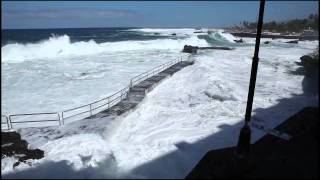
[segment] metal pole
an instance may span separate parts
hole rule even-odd
[[[58,113],[57,113],[59,121],[59,125],[60,127],[62,123],[61,122],[60,114]]]
[[[89,104],[90,110],[90,116],[92,116],[92,104]]]
[[[252,64],[250,80],[248,95],[246,110],[245,119],[245,123],[243,127],[240,132],[239,139],[236,151],[238,155],[242,155],[246,153],[249,153],[250,149],[250,141],[251,131],[249,126],[250,118],[251,120],[251,115],[253,100],[255,87],[257,71],[258,67],[259,57],[258,58],[259,51],[261,34],[263,22],[263,16],[264,12],[265,0],[260,0],[259,16],[257,30],[255,48]]]
[[[62,110],[61,117],[63,126],[64,124],[64,114]]]

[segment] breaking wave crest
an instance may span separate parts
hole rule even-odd
[[[97,43],[93,40],[75,42],[71,42],[69,35],[57,36],[52,35],[49,39],[41,41],[37,43],[32,43],[22,44],[18,43],[12,44],[8,44],[2,47],[2,62],[19,63],[28,60],[38,60],[67,57],[90,55],[102,53],[110,53],[119,51],[142,50],[140,51],[149,50],[181,50],[185,44],[195,45],[200,46],[207,46],[208,44],[205,40],[197,38],[196,36],[192,36],[184,39],[159,39],[143,41],[125,41],[113,42]]]
[[[220,30],[219,31],[215,31],[210,33],[211,34],[202,35],[198,35],[198,38],[206,40],[209,44],[214,45],[218,45],[234,43],[235,37],[229,33],[226,33]]]

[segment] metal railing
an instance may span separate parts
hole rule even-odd
[[[112,107],[126,98],[130,90],[130,88],[144,80],[155,75],[177,63],[182,61],[182,58],[170,61],[138,75],[130,79],[130,84],[126,87],[113,94],[109,96],[93,102],[88,104],[69,109],[65,110],[60,113],[56,112],[52,113],[39,113],[21,114],[17,114],[9,115],[9,117],[5,115],[1,115],[2,119],[4,118],[6,123],[1,120],[1,124],[6,124],[7,126],[7,130],[12,129],[14,124],[28,123],[40,125],[36,123],[49,122],[57,122],[61,125],[65,124],[67,119],[69,122],[90,117],[100,112],[108,109]],[[45,115],[54,115],[57,117],[54,119],[49,119],[46,117],[39,120],[33,120],[40,117]],[[20,118],[19,122],[13,118]],[[35,127],[35,125],[31,125],[33,126],[28,127]],[[31,120],[29,120],[31,116]]]
[[[130,83],[130,87],[132,87],[136,84],[137,84],[146,79],[155,75],[177,63],[182,61],[182,58],[179,59],[170,61],[166,63],[160,65],[150,70],[140,74],[132,78],[131,77]]]
[[[8,127],[3,129],[8,130],[10,129],[10,123],[8,122],[10,122],[8,117],[5,115],[1,115],[1,130],[3,126],[4,127],[3,125],[7,125],[5,126]],[[5,118],[5,120],[3,123],[2,119]]]
[[[59,113],[32,113],[28,114],[19,114],[9,115],[10,129],[12,129],[14,124],[27,123],[36,124],[32,126],[34,126],[37,124],[35,123],[43,122],[58,122],[60,126],[61,124],[60,117]],[[40,120],[33,120],[37,117],[34,116],[42,117],[40,116],[45,116],[43,115],[51,116],[49,115],[54,115],[57,117],[54,119],[47,119],[48,117],[41,118]],[[14,118],[19,118],[24,120],[22,121],[23,120],[18,121],[14,120]],[[28,117],[31,117],[32,120],[29,120]]]
[[[89,117],[102,111],[102,110],[106,110],[110,108],[127,97],[125,96],[127,95],[129,91],[129,87],[126,87],[115,93],[109,96],[91,103],[77,107],[63,111],[62,112],[62,124],[64,124],[66,119],[75,118],[77,117],[82,119],[88,117]],[[97,109],[102,109],[100,110]]]

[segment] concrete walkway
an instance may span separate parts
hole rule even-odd
[[[150,91],[158,84],[163,80],[184,68],[185,67],[193,64],[195,62],[193,61],[181,61],[177,63],[147,79],[142,81],[139,83],[131,87],[126,97],[121,101],[112,107],[108,109],[87,118],[100,118],[112,115],[119,115],[137,106],[144,98],[147,92]]]

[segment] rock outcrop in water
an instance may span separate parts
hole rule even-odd
[[[243,39],[242,38],[239,40],[234,40],[234,42],[239,43],[243,43]]]
[[[185,45],[182,51],[182,52],[194,54],[197,53],[198,50],[210,49],[223,50],[232,50],[232,48],[226,47],[202,47],[187,45]]]
[[[298,40],[294,40],[290,41],[286,42],[286,43],[297,44],[298,42]]]
[[[32,150],[28,149],[28,142],[22,139],[21,138],[20,134],[16,132],[1,132],[1,146],[2,158],[6,157],[6,156],[18,158],[18,162],[14,163],[14,167],[19,165],[21,161],[22,162],[26,162],[26,160],[31,159],[40,159],[44,157],[44,151],[43,151],[39,149],[34,149]]]
[[[185,45],[182,51],[182,52],[194,54],[197,53],[198,47],[198,46]]]

